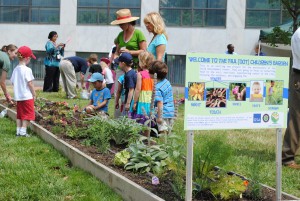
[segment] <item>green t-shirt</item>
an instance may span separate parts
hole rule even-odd
[[[11,64],[10,60],[7,53],[5,52],[0,51],[0,77],[2,74],[3,69],[4,71],[8,72]]]
[[[118,43],[120,48],[125,47],[129,50],[139,50],[139,43],[143,41],[146,41],[146,39],[144,35],[140,30],[136,29],[135,29],[133,34],[130,40],[127,42],[124,41],[124,31],[120,32],[117,38],[117,43]],[[133,56],[133,58],[134,62],[138,62],[138,58],[137,56]]]

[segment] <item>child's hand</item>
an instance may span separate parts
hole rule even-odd
[[[115,109],[119,109],[119,103],[117,101],[115,104]]]
[[[125,111],[129,111],[130,107],[130,104],[128,103],[126,103],[125,107]]]

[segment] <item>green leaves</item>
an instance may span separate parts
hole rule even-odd
[[[114,164],[117,166],[125,167],[123,166],[128,163],[128,159],[130,158],[130,152],[125,149],[125,150],[122,151],[115,154],[114,160]]]

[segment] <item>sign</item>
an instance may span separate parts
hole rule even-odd
[[[250,129],[273,128],[285,128],[287,124],[288,92],[289,80],[289,58],[281,57],[250,56],[244,55],[209,54],[192,53],[188,53],[186,59],[185,103],[185,113],[184,130],[206,130],[229,129]]]

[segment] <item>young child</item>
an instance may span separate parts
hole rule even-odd
[[[91,75],[96,72],[102,73],[102,69],[100,65],[97,63],[98,59],[98,58],[97,54],[90,54],[90,55],[87,60],[89,67],[89,71],[87,77],[87,79],[90,79]],[[86,90],[87,88],[88,92],[90,92],[89,87],[89,81],[87,81],[86,84]]]
[[[260,83],[256,81],[254,83],[253,81],[252,88],[252,92],[253,92],[250,97],[250,102],[261,102],[263,101],[263,97],[261,93],[260,94],[261,88]]]
[[[30,48],[26,46],[23,46],[18,49],[17,57],[18,55],[19,63],[15,68],[10,79],[13,85],[14,91],[14,98],[17,103],[17,121],[16,119],[17,127],[16,136],[27,137],[31,137],[27,133],[27,127],[30,120],[35,120],[34,101],[36,94],[34,88],[33,81],[34,79],[31,68],[25,66],[29,64],[31,58],[36,59]]]
[[[270,86],[268,90],[268,104],[276,104],[277,102],[273,96],[274,91],[275,81],[273,80],[270,81]]]
[[[104,78],[103,78],[102,74],[98,73],[93,73],[90,79],[89,80],[93,85],[95,89],[91,93],[89,105],[85,107],[85,111],[90,114],[91,113],[103,111],[104,112],[107,114],[109,101],[111,98],[110,90],[108,88],[107,89],[103,83]]]
[[[133,103],[134,118],[136,118],[138,123],[144,124],[145,121],[149,118],[150,112],[150,107],[153,88],[153,81],[149,74],[148,68],[149,68],[151,64],[154,60],[154,56],[150,53],[146,51],[143,52],[138,55],[139,61],[139,66],[142,70],[137,73],[137,81],[134,96],[134,105]]]
[[[115,106],[115,112],[114,117],[117,118],[121,116],[122,116],[124,109],[125,94],[125,90],[123,89],[124,81],[124,76],[126,75],[122,74],[118,79],[117,92],[116,91]],[[121,108],[120,105],[120,98],[121,100]]]
[[[112,86],[114,83],[113,75],[111,69],[109,68],[110,60],[108,58],[104,58],[104,57],[100,59],[100,65],[102,69],[102,73],[106,82],[106,86],[110,91],[112,87]]]
[[[164,62],[158,61],[153,62],[153,63],[149,69],[149,71],[150,75],[153,79],[154,73],[157,73],[157,79],[155,99],[155,107],[157,107],[157,119],[158,129],[159,133],[168,133],[174,117],[174,101],[173,96],[172,87],[170,83],[166,78],[168,72],[168,68],[166,64]]]
[[[130,67],[133,65],[133,60],[132,55],[126,52],[125,52],[121,54],[117,60],[121,69],[125,72],[124,76],[124,80],[123,89],[125,89],[125,98],[124,102],[125,106],[125,111],[127,115],[130,110],[131,110],[132,113],[132,108],[131,104],[133,99],[134,90],[136,86],[136,82],[137,78],[136,72]],[[118,104],[116,101],[116,110],[117,108]]]

